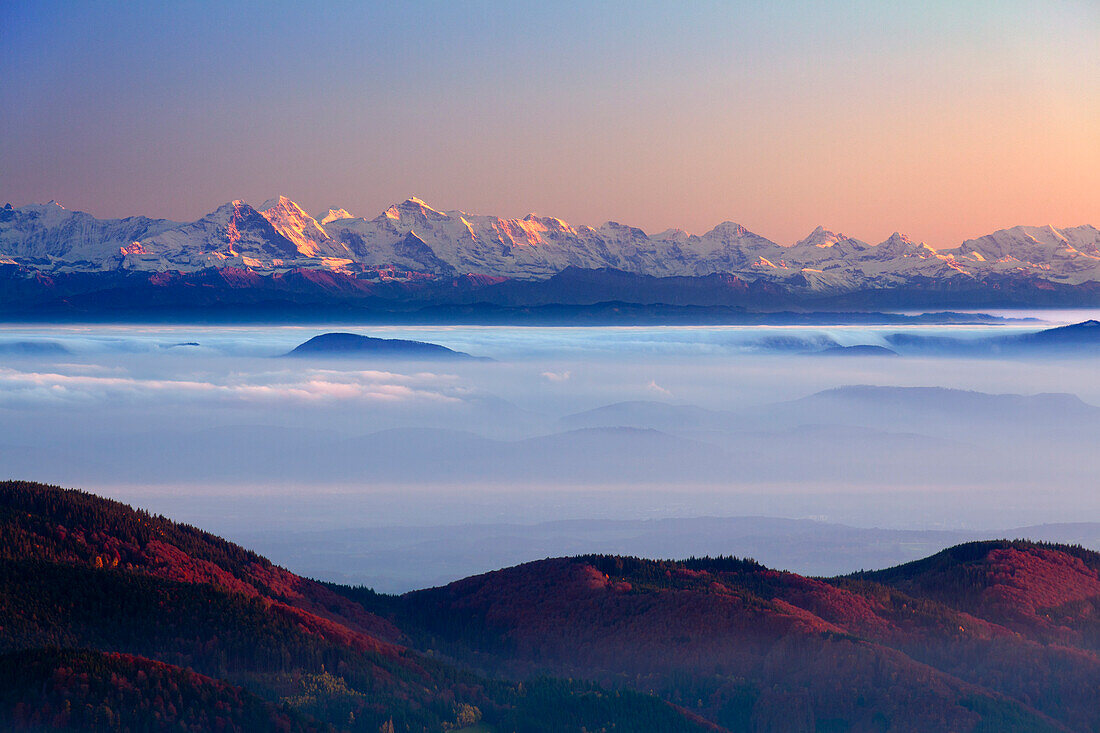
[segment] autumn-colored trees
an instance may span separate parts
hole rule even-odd
[[[218,537],[87,494],[23,482],[0,482],[0,727],[108,729],[430,731],[481,726],[499,732],[765,730],[769,729],[1023,731],[1100,729],[1095,693],[1100,684],[1100,556],[1080,548],[1019,542],[972,543],[893,570],[832,579],[807,578],[734,557],[658,561],[597,555],[534,562],[400,597],[308,581]]]
[[[654,720],[655,730],[694,731],[700,726],[664,703],[643,695],[605,694],[584,682],[525,686],[486,678],[372,635],[399,636],[402,632],[331,588],[294,576],[255,554],[206,533],[89,494],[23,482],[0,482],[0,683],[14,681],[0,692],[0,728],[17,726],[115,730],[341,730],[375,732],[389,725],[395,731],[435,731],[477,719],[514,731],[557,731],[562,720],[596,732],[622,721]]]

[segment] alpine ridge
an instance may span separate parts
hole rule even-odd
[[[963,242],[957,248],[937,250],[896,233],[876,245],[819,226],[801,241],[785,247],[727,220],[700,236],[673,229],[650,235],[637,228],[610,221],[595,227],[571,225],[557,218],[532,214],[513,219],[436,209],[414,196],[370,219],[334,207],[316,219],[284,195],[254,207],[242,201],[229,202],[196,221],[184,223],[141,217],[102,220],[82,212],[68,211],[55,202],[0,209],[0,263],[46,273],[137,272],[187,272],[234,267],[269,276],[300,269],[333,271],[364,280],[435,280],[473,274],[521,281],[544,280],[570,269],[616,271],[655,278],[729,276],[758,287],[776,287],[795,294],[836,295],[861,291],[937,287],[952,290],[1003,287],[1005,283],[1026,287],[1071,287],[1100,282],[1100,231],[1089,225],[1065,228],[1017,226]]]

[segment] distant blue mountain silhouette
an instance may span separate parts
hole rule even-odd
[[[316,336],[301,344],[285,355],[296,357],[353,357],[364,356],[392,358],[439,360],[450,360],[479,359],[466,353],[453,350],[437,344],[403,339],[386,339],[341,332],[334,332]]]

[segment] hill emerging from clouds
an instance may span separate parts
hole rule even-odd
[[[477,358],[465,353],[453,350],[437,344],[403,339],[389,339],[370,337],[349,333],[333,332],[316,336],[297,346],[283,356],[290,357],[310,357],[315,358],[338,357],[346,358],[367,357],[378,359],[446,360],[467,360]]]

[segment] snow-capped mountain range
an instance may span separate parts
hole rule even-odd
[[[530,214],[520,220],[436,210],[416,197],[390,207],[374,218],[361,218],[335,207],[316,219],[283,195],[255,207],[235,200],[191,223],[138,217],[100,220],[84,212],[69,211],[55,202],[0,209],[0,263],[49,272],[170,271],[186,272],[231,266],[265,274],[300,269],[321,269],[368,277],[488,275],[521,280],[546,279],[568,268],[595,269],[606,268],[659,277],[731,274],[749,282],[770,282],[797,290],[837,292],[898,287],[917,280],[980,281],[988,277],[1037,279],[1065,285],[1100,282],[1100,231],[1089,225],[1066,228],[1018,226],[964,242],[956,248],[938,251],[896,233],[876,246],[820,227],[792,246],[780,245],[728,221],[699,236],[672,229],[651,236],[637,228],[609,221],[597,227],[571,225],[559,219]]]

